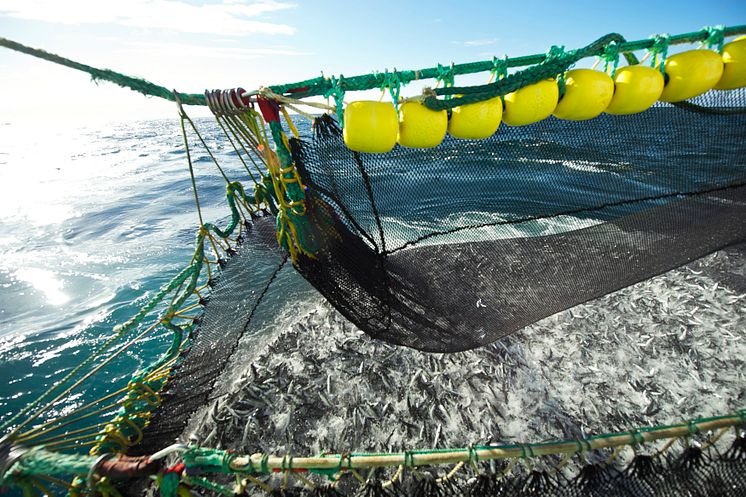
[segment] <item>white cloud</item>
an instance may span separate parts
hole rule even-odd
[[[474,47],[492,45],[498,42],[498,38],[491,38],[489,39],[479,39],[469,40],[457,42],[456,41],[452,43],[458,44],[469,47]]]
[[[262,0],[248,3],[241,0],[225,0],[221,3],[204,3],[197,5],[192,5],[180,0],[130,0],[125,2],[112,0],[0,0],[0,14],[21,19],[76,25],[85,24],[116,24],[141,28],[160,29],[191,33],[204,33],[237,36],[251,33],[272,34],[295,34],[295,28],[290,25],[250,19],[265,14],[295,7],[295,4],[271,0]]]

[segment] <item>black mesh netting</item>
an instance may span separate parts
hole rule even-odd
[[[317,258],[302,258],[296,267],[348,319],[373,337],[427,351],[457,351],[482,346],[549,315],[664,272],[726,246],[746,239],[746,116],[743,112],[746,94],[741,91],[707,93],[684,108],[661,104],[643,113],[630,116],[604,115],[584,123],[550,119],[526,127],[503,126],[488,140],[459,140],[448,137],[438,148],[421,150],[398,147],[386,154],[354,153],[345,147],[337,124],[328,116],[317,120],[313,142],[293,141],[293,156],[309,191],[309,217],[325,248]]]
[[[460,351],[484,345],[549,315],[664,272],[732,244],[746,242],[746,114],[735,112],[746,107],[746,91],[708,92],[683,108],[663,104],[634,116],[602,116],[582,123],[549,119],[527,127],[502,126],[490,140],[469,141],[447,138],[437,149],[415,150],[398,147],[386,154],[357,154],[346,148],[336,124],[328,115],[317,120],[311,141],[291,140],[292,154],[307,190],[309,227],[323,248],[315,257],[300,257],[295,267],[346,317],[374,338],[427,351]],[[216,395],[213,387],[285,257],[274,241],[274,218],[257,220],[248,241],[226,267],[212,294],[193,346],[181,359],[142,444],[131,453],[148,454],[171,444],[182,431],[192,413]],[[464,495],[635,495],[746,495],[744,443],[742,437],[725,453],[692,449],[676,459],[636,457],[626,468],[590,465],[571,479],[538,471],[517,478],[499,479],[489,472],[458,487]],[[373,482],[361,492],[367,495],[452,495],[448,485],[430,485],[424,480],[415,480],[412,487],[387,490]]]
[[[247,228],[247,233],[236,254],[228,260],[225,268],[215,283],[190,348],[183,352],[161,397],[162,402],[145,431],[142,442],[128,451],[131,456],[151,454],[172,444],[182,432],[192,414],[220,392],[216,382],[250,323],[259,303],[285,261],[285,256],[277,247],[274,216],[256,218]]]

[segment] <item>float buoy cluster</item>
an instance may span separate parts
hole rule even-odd
[[[559,119],[580,121],[594,118],[603,113],[625,115],[642,112],[658,101],[673,103],[693,98],[712,89],[727,90],[746,87],[746,36],[742,36],[723,46],[722,54],[706,49],[689,50],[667,57],[664,63],[664,75],[657,69],[637,64],[618,68],[613,79],[607,73],[591,69],[574,69],[564,73],[564,93],[561,97],[556,79],[548,79],[526,86],[501,98],[497,97],[485,101],[454,107],[449,118],[447,110],[432,110],[418,101],[411,100],[401,103],[398,112],[391,102],[363,101],[352,102],[345,108],[343,132],[345,144],[354,152],[383,153],[392,150],[396,144],[411,148],[430,148],[438,146],[447,134],[460,139],[484,139],[494,134],[502,122],[510,126],[523,126],[538,122],[552,115]]]

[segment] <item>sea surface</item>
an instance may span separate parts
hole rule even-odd
[[[193,252],[197,218],[178,119],[44,127],[0,122],[0,250],[0,420],[7,419],[73,368],[112,333],[113,327],[134,315],[145,300],[187,265]],[[101,372],[90,385],[44,415],[53,416],[97,398],[126,383],[133,371],[154,360],[168,345],[167,335],[154,335],[122,355],[111,367]],[[204,219],[224,223],[228,216],[223,181],[206,152],[194,146],[192,154]],[[527,160],[536,160],[535,154],[566,155],[552,164],[557,171],[580,172],[591,177],[626,165],[610,159],[567,156],[566,145],[551,143],[551,137],[544,137],[526,153]],[[246,179],[241,164],[236,162],[230,146],[210,119],[197,119],[205,139],[231,178]],[[521,189],[542,189],[547,204],[561,203],[572,193],[555,178],[516,186],[516,199],[521,199]],[[395,214],[396,202],[384,205],[384,224],[401,225],[406,239],[423,227]],[[655,160],[655,147],[667,141],[660,135],[641,136],[629,131],[642,145],[639,156]],[[648,184],[643,177],[636,177],[630,188],[653,195],[660,191],[661,176],[651,176]],[[464,178],[441,176],[433,179],[446,191],[448,181],[462,182]],[[701,154],[696,141],[680,154]],[[480,220],[481,212],[465,212],[470,221]],[[411,203],[414,212],[428,203],[428,199]],[[300,122],[302,134],[310,133],[309,124]],[[568,220],[559,218],[557,229]],[[322,298],[306,291],[308,298]],[[602,127],[594,132],[607,133]],[[680,179],[688,184],[692,178]]]
[[[0,123],[0,249],[0,419],[6,419],[72,369],[111,334],[113,327],[134,315],[147,298],[185,267],[193,254],[196,229],[198,224],[179,121],[175,119],[88,125],[53,126]],[[151,362],[164,351],[167,341],[157,334],[126,353],[65,404],[47,413],[50,417],[95,398],[126,382],[135,369]],[[193,157],[204,217],[215,222],[227,217],[224,182],[204,152],[196,151]],[[204,138],[223,159],[227,143],[216,143],[217,132],[206,119]]]

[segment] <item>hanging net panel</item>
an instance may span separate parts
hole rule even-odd
[[[742,140],[746,124],[745,114],[718,115],[661,104],[643,113],[630,116],[603,115],[588,122],[548,120],[522,127],[505,126],[485,141],[448,138],[437,148],[416,151],[399,147],[385,154],[356,153],[345,147],[339,127],[329,117],[317,121],[314,140],[292,142],[293,157],[304,183],[309,187],[309,218],[325,248],[313,257],[299,257],[297,269],[348,318],[372,337],[428,351],[451,352],[482,346],[552,314],[667,271],[726,246],[746,240],[746,141]],[[694,101],[705,109],[744,109],[746,94],[741,90],[724,94],[709,94]]]

